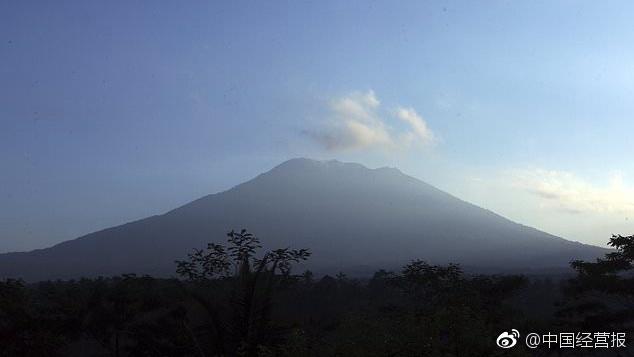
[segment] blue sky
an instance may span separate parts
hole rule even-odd
[[[634,162],[631,158],[634,104],[634,6],[629,2],[553,1],[426,2],[354,1],[282,2],[3,1],[0,8],[0,252],[45,247],[101,228],[160,213],[208,193],[224,190],[288,159],[299,156],[361,162],[371,167],[394,166],[451,193],[517,221],[570,239],[602,245],[612,233],[634,234]]]

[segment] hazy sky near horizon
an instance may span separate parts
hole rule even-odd
[[[569,239],[603,245],[612,233],[634,234],[634,162],[631,136],[634,131],[634,4],[630,2],[564,1],[410,2],[374,1],[264,2],[36,1],[2,1],[0,13],[0,252],[41,248],[103,228],[163,212],[201,196],[227,189],[295,156],[360,162],[370,167],[393,166],[464,199],[517,221]]]

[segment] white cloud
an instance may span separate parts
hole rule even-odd
[[[606,184],[601,185],[593,184],[569,172],[538,169],[529,170],[513,171],[513,184],[541,198],[543,205],[557,208],[571,213],[594,212],[629,215],[634,213],[634,187],[628,186],[624,183],[622,175],[618,174],[612,174]]]
[[[436,140],[434,135],[427,125],[425,121],[421,116],[417,114],[415,110],[411,108],[404,108],[400,107],[397,111],[397,117],[411,126],[411,132],[408,134],[412,134],[418,141],[424,145],[429,145],[434,144]]]
[[[414,142],[428,146],[435,142],[434,135],[425,122],[413,109],[398,107],[394,116],[409,125],[409,129],[398,131],[388,124],[388,120],[381,116],[381,103],[373,91],[364,92],[354,92],[331,101],[329,107],[330,114],[329,121],[319,128],[308,132],[314,138],[328,150],[336,150],[378,148],[391,149],[409,146]]]
[[[328,126],[316,136],[321,143],[325,145],[327,149],[333,150],[355,148],[362,148],[372,146],[393,146],[392,139],[381,119],[376,112],[381,103],[376,97],[373,91],[369,91],[365,93],[357,92],[352,93],[347,96],[333,100],[330,104],[330,108],[332,115],[331,121]]]

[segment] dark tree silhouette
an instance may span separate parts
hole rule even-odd
[[[21,280],[8,279],[0,282],[0,356],[59,356],[58,350],[65,345],[65,339],[57,331],[61,329],[56,316],[48,314],[46,310],[33,301],[31,292]]]
[[[202,330],[207,332],[211,339],[209,344],[198,342],[199,351],[204,356],[206,348],[216,354],[237,354],[252,357],[276,339],[276,335],[270,325],[272,301],[272,296],[281,280],[290,276],[292,265],[307,259],[311,253],[305,249],[294,250],[287,248],[271,250],[257,258],[257,254],[261,247],[259,238],[243,229],[239,232],[232,231],[228,233],[228,243],[226,247],[218,244],[210,243],[206,250],[196,249],[188,256],[188,260],[177,261],[177,273],[195,286],[191,291],[192,296],[206,311],[210,322],[204,325]],[[229,290],[228,303],[216,297],[212,297],[207,293],[220,289]]]
[[[634,235],[629,236],[613,235],[608,244],[616,250],[606,254],[604,258],[600,258],[593,262],[577,260],[570,263],[578,275],[567,283],[564,290],[567,298],[559,313],[566,323],[579,324],[584,327],[593,328],[620,328],[631,327],[634,320],[634,277],[632,273],[634,258]]]
[[[367,290],[376,305],[376,309],[364,309],[350,315],[344,320],[335,337],[334,355],[357,356],[491,356],[500,352],[493,339],[508,323],[512,324],[510,316],[520,317],[520,314],[511,313],[506,301],[524,286],[526,279],[520,276],[466,276],[458,265],[452,264],[445,266],[431,265],[421,260],[416,260],[405,266],[399,274],[379,270],[369,283]]]

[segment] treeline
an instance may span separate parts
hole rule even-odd
[[[279,249],[260,254],[261,247],[256,236],[244,231],[228,233],[228,245],[210,244],[207,249],[195,250],[184,260],[175,264],[181,279],[157,279],[146,276],[126,275],[118,277],[46,282],[28,285],[18,280],[0,280],[0,356],[428,356],[460,356],[531,355],[536,352],[523,348],[501,350],[494,339],[503,331],[574,331],[608,329],[612,331],[628,331],[633,318],[631,263],[634,256],[634,237],[615,236],[611,240],[614,252],[596,262],[572,262],[579,276],[568,281],[531,280],[521,276],[474,276],[465,274],[458,265],[436,266],[415,260],[398,272],[378,271],[368,280],[351,279],[342,273],[315,279],[312,273],[292,274],[292,266],[311,257],[308,250]]]

